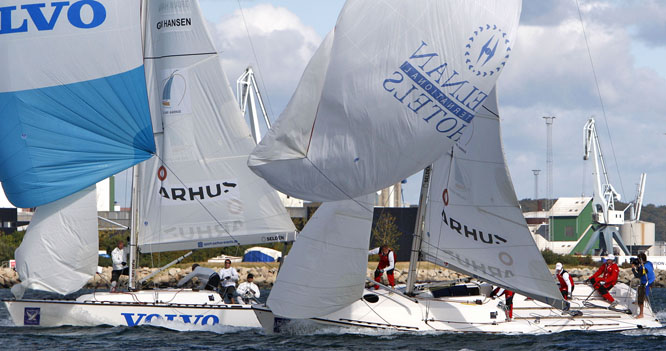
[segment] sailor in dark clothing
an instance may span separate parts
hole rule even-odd
[[[496,287],[489,296],[492,298],[498,297],[504,294],[505,298],[505,302],[506,310],[505,309],[506,316],[506,320],[509,321],[512,319],[513,306],[513,302],[514,292],[500,287]]]
[[[198,290],[206,290],[217,291],[217,288],[220,282],[219,274],[212,269],[200,266],[196,263],[192,265],[192,272],[187,275],[178,282],[177,286],[180,287],[195,277],[197,277],[199,281]]]
[[[655,280],[654,269],[652,263],[648,261],[645,253],[640,253],[637,258],[631,258],[632,270],[635,277],[640,279],[640,284],[637,290],[637,303],[639,307],[639,313],[635,318],[643,318],[644,305],[645,299],[650,293],[650,288]]]

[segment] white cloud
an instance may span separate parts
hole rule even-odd
[[[232,84],[248,65],[252,65],[255,70],[255,74],[259,74],[259,85],[263,81],[265,85],[264,96],[270,98],[271,108],[274,120],[287,103],[296,86],[307,63],[322,40],[312,27],[304,25],[298,17],[287,9],[267,4],[261,4],[253,7],[234,11],[232,15],[224,18],[211,26],[211,31],[218,49],[222,52],[223,65]]]
[[[625,199],[633,199],[635,192],[635,185],[641,172],[648,172],[646,191],[646,203],[664,204],[663,193],[666,189],[666,181],[662,176],[666,170],[666,162],[663,157],[666,141],[663,113],[666,109],[666,80],[652,68],[638,67],[631,51],[632,42],[638,40],[636,26],[649,27],[655,16],[647,14],[655,3],[648,0],[648,6],[635,7],[628,10],[615,3],[603,2],[589,2],[581,5],[588,40],[605,109],[605,118],[599,99],[585,41],[575,5],[572,12],[557,4],[545,3],[559,14],[568,14],[567,18],[548,21],[542,26],[535,19],[549,15],[542,11],[533,11],[527,14],[529,25],[521,25],[510,63],[499,82],[500,109],[503,119],[503,135],[512,176],[519,198],[533,197],[534,187],[532,169],[538,168],[543,170],[540,176],[540,195],[545,195],[546,128],[542,116],[557,116],[553,126],[554,196],[578,196],[582,192],[588,195],[592,192],[591,176],[587,176],[583,190],[584,171],[591,174],[593,165],[583,165],[583,125],[590,115],[596,115],[598,131],[612,184],[623,193]],[[620,14],[623,10],[628,16],[622,20],[609,19],[610,14]],[[646,14],[644,23],[635,20],[639,14]]]

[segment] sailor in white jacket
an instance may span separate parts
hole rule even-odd
[[[111,252],[112,264],[111,291],[112,292],[116,292],[117,283],[121,275],[129,275],[129,268],[127,264],[126,251],[124,248],[124,242],[119,240],[117,247]]]
[[[231,262],[228,258],[225,261],[225,267],[219,271],[219,275],[221,280],[221,287],[223,299],[225,300],[225,303],[235,303],[236,287],[236,283],[239,279],[239,276],[235,268],[231,267]]]
[[[239,298],[239,303],[248,304],[253,303],[257,303],[257,299],[260,297],[260,293],[259,289],[257,285],[253,283],[254,276],[251,272],[247,276],[247,281],[240,284],[236,291]]]

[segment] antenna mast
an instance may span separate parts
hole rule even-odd
[[[544,116],[543,119],[545,120],[547,129],[547,145],[546,168],[546,203],[545,205],[549,212],[549,221],[548,240],[551,241],[553,240],[552,229],[552,209],[553,201],[552,203],[553,191],[553,169],[552,162],[553,164],[552,147],[552,128],[553,120],[557,117],[551,116]]]

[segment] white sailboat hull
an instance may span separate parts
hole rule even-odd
[[[198,291],[175,289],[166,290],[148,290],[135,292],[117,293],[100,292],[81,296],[76,300],[3,300],[16,326],[36,326],[43,327],[72,326],[96,326],[100,325],[121,326],[137,326],[146,324],[189,329],[208,329],[213,326],[224,326],[257,328],[261,326],[250,305],[232,304],[225,304],[217,293],[209,291]]]
[[[624,284],[619,284],[612,289],[611,293],[621,305],[628,306],[631,314],[617,310],[608,310],[608,304],[596,293],[592,294],[592,288],[582,284],[576,286],[570,309],[582,312],[581,316],[574,316],[560,311],[542,303],[517,294],[514,297],[513,319],[507,322],[504,310],[499,305],[503,298],[491,299],[483,295],[431,298],[420,297],[412,299],[402,295],[381,290],[365,290],[363,298],[335,312],[311,320],[318,324],[357,328],[384,329],[413,332],[434,332],[524,333],[535,334],[577,330],[604,331],[617,331],[644,328],[655,328],[661,326],[650,306],[646,304],[643,318],[637,319],[633,317],[637,312],[637,306],[631,303],[635,300],[636,292]],[[266,306],[254,305],[254,310],[267,333],[279,332],[289,328],[289,320],[274,316]],[[370,296],[376,296],[377,302],[371,302]]]

